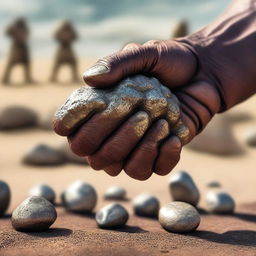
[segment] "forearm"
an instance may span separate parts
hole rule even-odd
[[[220,111],[224,111],[241,102],[256,93],[256,53],[255,49],[256,41],[256,0],[244,0],[246,1],[235,0],[217,20],[191,35],[177,40],[187,45],[194,53],[198,60],[199,70],[204,70],[204,74],[200,79],[210,81],[218,92],[221,102],[221,106]]]

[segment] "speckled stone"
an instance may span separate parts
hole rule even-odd
[[[198,204],[200,197],[199,191],[192,178],[187,172],[183,171],[178,171],[180,172],[176,172],[173,176],[172,174],[169,181],[169,186],[172,197],[174,201],[179,201],[186,202],[195,206]]]
[[[32,110],[22,106],[10,106],[0,110],[0,129],[7,130],[11,129],[15,129],[27,127],[31,127],[36,125],[37,121],[38,118],[36,113]]]
[[[149,194],[141,194],[134,198],[133,203],[133,209],[135,214],[141,216],[154,217],[158,216],[158,214],[160,206],[159,200],[154,196]]]
[[[57,217],[57,213],[54,206],[46,199],[42,197],[32,196],[23,201],[12,213],[12,224],[14,228],[18,231],[27,232],[38,232],[47,230],[55,221]]]
[[[9,206],[11,197],[11,192],[9,187],[8,184],[3,181],[0,181],[0,216],[4,215]]]
[[[162,207],[161,208],[159,212],[159,221],[163,228],[167,230],[167,231],[181,233],[191,232],[193,231],[199,226],[200,222],[200,216],[196,208],[191,205],[187,203],[183,202],[174,201],[174,202],[169,203]]]
[[[65,159],[64,155],[62,153],[55,149],[43,144],[39,144],[32,148],[23,158],[23,163],[29,165],[44,166],[59,165],[64,163]]]
[[[54,191],[49,185],[44,184],[40,184],[31,188],[31,190],[29,192],[29,196],[36,196],[43,197],[49,201],[53,204],[54,204],[56,196],[55,192]]]
[[[119,227],[125,225],[129,217],[129,215],[126,209],[122,206],[120,204],[114,203],[115,204],[110,204],[104,207],[99,211],[96,214],[96,221],[99,227],[104,228],[112,228]]]
[[[207,193],[206,198],[206,208],[208,212],[222,214],[230,214],[234,212],[235,206],[235,202],[233,198],[227,193],[220,191],[211,191]]]
[[[67,210],[80,213],[85,213],[92,212],[97,202],[97,195],[95,189],[89,184],[85,183],[79,180],[74,182],[66,189],[62,195],[62,203],[66,208]]]
[[[124,200],[126,196],[126,190],[124,188],[116,186],[111,186],[113,187],[109,187],[106,191],[104,197],[107,200]]]
[[[172,128],[171,132],[179,137],[184,144],[189,140],[189,130],[182,120],[180,113],[179,102],[175,95],[166,87],[161,84],[156,78],[143,76],[144,75],[137,75],[135,76],[126,78],[123,80],[113,88],[104,90],[86,86],[78,89],[73,92],[62,106],[57,110],[53,123],[55,131],[61,135],[67,135],[79,125],[82,121],[87,119],[93,113],[102,111],[110,119],[122,119],[131,113],[136,109],[136,111],[141,110],[146,112],[150,116],[151,120],[156,120],[164,117]]]

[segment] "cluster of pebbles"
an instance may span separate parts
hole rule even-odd
[[[169,232],[184,233],[196,230],[200,223],[200,215],[197,207],[200,197],[199,191],[191,176],[186,171],[179,171],[170,177],[169,184],[169,188],[173,201],[161,207],[158,198],[153,195],[144,193],[137,196],[132,200],[133,213],[138,216],[153,218],[158,218],[160,225]],[[55,208],[56,200],[56,195],[53,189],[47,184],[38,184],[30,189],[28,195],[30,196],[20,204],[12,213],[12,225],[16,230],[24,232],[38,232],[47,230],[53,224],[57,218],[57,213]],[[104,195],[104,199],[110,201],[114,201],[97,211],[95,215],[95,219],[98,227],[106,229],[118,228],[125,225],[129,218],[129,212],[119,203],[127,199],[127,192],[124,188],[117,186],[112,186],[107,189]],[[96,206],[98,199],[97,193],[93,186],[80,180],[77,180],[68,186],[61,194],[61,204],[67,211],[81,214],[92,214]],[[229,194],[222,191],[220,183],[215,180],[207,184],[209,190],[205,198],[205,204],[207,212],[217,214],[232,214],[235,208],[235,204],[234,200]],[[9,206],[11,194],[9,186],[4,182],[0,181],[0,215],[4,214]]]

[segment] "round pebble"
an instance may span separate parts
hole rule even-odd
[[[89,184],[85,183],[82,181],[78,180],[73,183],[66,189],[62,195],[62,203],[66,208],[67,210],[81,213],[92,212],[97,202],[97,195],[95,189]]]
[[[14,228],[18,231],[27,232],[38,232],[47,230],[55,221],[57,217],[57,213],[54,206],[46,199],[42,197],[32,196],[23,201],[12,213],[12,224]]]
[[[11,129],[15,129],[27,127],[31,127],[36,125],[37,121],[38,118],[36,113],[32,110],[22,106],[10,106],[0,110],[0,129],[7,130]]]
[[[119,227],[125,225],[128,220],[129,216],[129,215],[126,209],[122,206],[119,204],[115,203],[106,206],[96,213],[96,221],[99,227],[104,228],[112,228]]]
[[[111,186],[113,187],[109,187],[106,192],[104,196],[105,199],[110,200],[124,200],[126,196],[126,190],[124,188],[116,186]]]
[[[11,197],[11,192],[9,187],[8,184],[3,181],[0,181],[0,216],[4,215],[9,206]]]
[[[133,206],[134,212],[136,215],[150,217],[154,217],[158,216],[159,209],[160,205],[159,201],[155,196],[148,194],[141,194],[134,198],[133,202]]]
[[[200,197],[199,191],[192,178],[187,172],[184,171],[180,171],[171,176],[171,177],[169,181],[169,186],[172,197],[174,201],[179,201],[186,202],[195,206],[198,204]]]
[[[200,222],[200,216],[196,208],[189,204],[188,203],[175,201],[167,204],[160,209],[159,214],[159,221],[163,228],[171,232],[184,233],[193,231],[199,226]]]
[[[29,191],[29,196],[38,196],[43,197],[53,204],[54,204],[56,196],[55,192],[54,191],[49,185],[44,184],[40,184],[35,186]]]
[[[247,145],[252,147],[256,147],[256,129],[252,129],[248,131],[247,132],[245,138]]]
[[[222,214],[229,214],[234,212],[235,206],[235,202],[233,198],[228,194],[224,192],[218,191],[211,191],[207,193],[206,198],[206,207],[208,212]]]
[[[59,165],[64,163],[65,159],[65,158],[62,153],[57,150],[52,148],[48,146],[43,144],[39,144],[34,147],[23,157],[23,161],[24,163],[29,165],[44,166]]]
[[[209,184],[208,182],[206,186],[210,188],[220,188],[221,187],[221,183],[217,181],[210,181]]]

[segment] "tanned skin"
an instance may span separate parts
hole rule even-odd
[[[165,41],[152,40],[142,45],[136,44],[128,44],[123,50],[101,59],[91,68],[84,73],[84,80],[88,85],[99,88],[107,88],[115,86],[123,78],[137,74],[143,74],[156,77],[175,94],[181,103],[182,117],[190,131],[190,140],[200,133],[215,114],[225,111],[256,93],[256,0],[234,0],[222,15],[213,22],[200,30],[188,36]],[[130,176],[136,179],[143,180],[148,179],[153,172],[162,175],[168,174],[180,160],[180,153],[183,145],[177,137],[173,136],[166,138],[160,145],[154,141],[162,127],[159,121],[152,124],[140,142],[134,148],[127,148],[128,154],[116,163],[114,159],[120,153],[120,148],[129,147],[132,138],[129,133],[129,128],[134,120],[130,117],[121,127],[110,128],[102,118],[101,113],[97,113],[80,127],[76,132],[69,136],[71,150],[87,157],[92,166],[94,162],[109,174],[116,177],[123,169]],[[92,144],[97,146],[97,150],[90,155],[83,154],[83,150],[88,152]],[[113,159],[113,163],[109,166],[104,166],[104,158]]]

